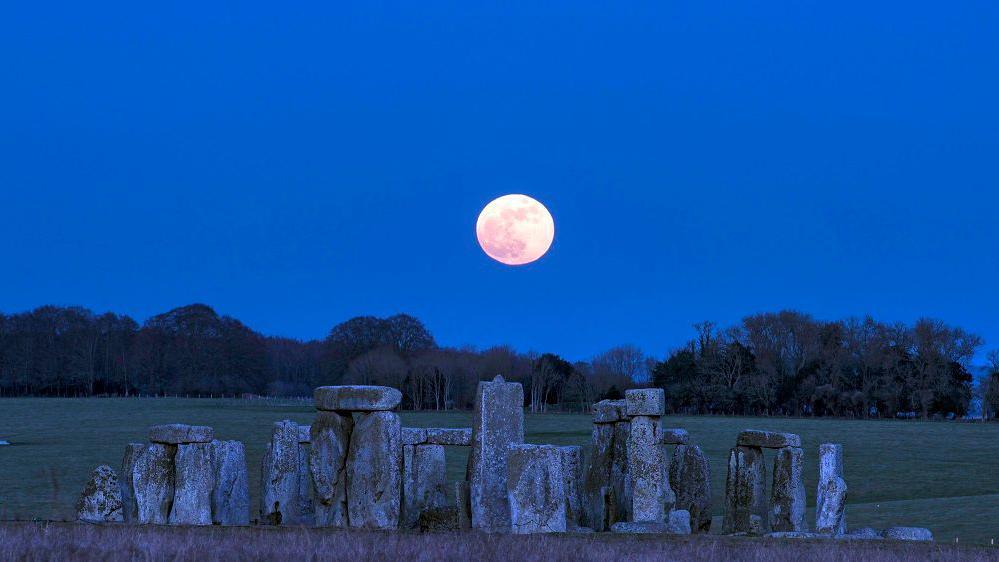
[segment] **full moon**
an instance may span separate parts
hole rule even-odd
[[[476,233],[479,244],[487,255],[500,262],[509,265],[523,265],[537,260],[547,252],[553,242],[554,234],[554,222],[552,216],[543,204],[529,196],[518,194],[511,194],[497,198],[485,206],[479,215],[476,225]]]

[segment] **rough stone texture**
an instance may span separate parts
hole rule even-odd
[[[247,465],[244,444],[236,440],[219,441],[212,441],[213,451],[213,468],[215,485],[212,491],[211,510],[213,523],[223,525],[248,525],[250,521],[250,502]]]
[[[631,497],[631,483],[628,471],[628,456],[627,451],[631,427],[630,421],[622,421],[614,424],[613,452],[612,459],[610,484],[612,496],[607,517],[609,522],[626,521],[630,519],[632,498]]]
[[[816,513],[816,532],[823,534],[836,536],[842,534],[844,512],[847,495],[847,486],[842,477],[835,477],[827,482],[823,493],[819,500]]]
[[[442,507],[447,504],[446,491],[446,472],[445,453],[443,445],[403,445],[403,487],[402,512],[400,526],[404,528],[413,528],[419,523],[421,514],[425,509]]]
[[[311,440],[309,463],[314,489],[315,526],[345,528],[347,524],[346,467],[348,448],[353,427],[353,417],[349,414],[343,415],[339,413],[319,411],[312,424],[310,432]]]
[[[862,527],[851,531],[843,536],[845,538],[867,540],[875,540],[884,539],[883,532],[877,529],[869,527]]]
[[[460,481],[455,483],[455,497],[458,521],[458,526],[459,530],[469,530],[472,528],[471,519],[470,494],[469,483],[466,481]]]
[[[784,433],[756,430],[745,430],[739,433],[737,440],[737,445],[741,446],[778,449],[786,447],[801,447],[801,440],[799,435],[788,433]]]
[[[807,532],[780,531],[782,532],[772,532],[765,535],[765,536],[770,538],[791,539],[806,539],[829,538],[828,536],[819,534],[817,533]]]
[[[472,428],[430,428],[426,430],[427,432],[427,442],[430,444],[456,446],[470,446],[472,439]]]
[[[453,506],[428,507],[419,514],[418,523],[418,527],[421,532],[451,532],[459,530],[459,524],[458,509]]]
[[[777,450],[774,462],[770,511],[770,529],[775,532],[804,532],[808,530],[805,518],[806,500],[803,476],[804,466],[804,450],[796,447],[789,447]]]
[[[765,494],[765,484],[766,472],[762,450],[758,447],[737,446],[730,451],[726,481],[725,510],[722,533],[727,534],[752,532],[751,528],[754,515],[760,520],[760,527],[767,518],[767,498]]]
[[[563,454],[558,446],[522,444],[510,446],[507,466],[508,472],[507,484],[512,533],[519,534],[566,532],[568,528],[566,517],[567,510],[566,493],[564,487],[565,478],[562,463]]]
[[[136,523],[138,520],[138,510],[135,498],[133,472],[136,459],[144,452],[146,445],[139,443],[131,443],[126,446],[122,462],[120,484],[123,508],[123,521],[130,523]]]
[[[467,467],[467,479],[469,483],[472,527],[488,531],[500,531],[509,529],[511,524],[510,506],[507,491],[507,459],[509,446],[524,443],[523,387],[518,383],[507,383],[500,375],[489,381],[480,381],[477,388],[473,420],[472,448]]]
[[[402,396],[400,391],[391,387],[377,386],[350,385],[346,386],[325,386],[316,388],[314,392],[315,406],[317,410],[330,411],[387,411],[396,408],[400,403]]]
[[[668,467],[665,460],[665,450],[661,443],[658,420],[648,416],[639,415],[632,417],[628,447],[628,468],[631,485],[631,520],[636,521],[664,522],[667,511],[675,504],[675,497],[669,484]]]
[[[748,534],[752,536],[760,536],[766,533],[766,529],[764,525],[765,519],[758,515],[754,514],[750,516],[750,521]]]
[[[593,416],[593,423],[613,423],[627,418],[626,412],[627,406],[626,400],[602,400],[592,405]]]
[[[214,439],[214,433],[212,428],[207,426],[196,426],[181,424],[166,424],[149,427],[149,440],[154,443],[170,444],[209,443]]]
[[[686,510],[673,510],[668,513],[666,524],[667,522],[668,533],[678,535],[688,535],[692,533],[691,524],[691,514]]]
[[[122,494],[120,482],[111,466],[103,465],[96,468],[86,485],[77,503],[77,516],[79,520],[93,522],[120,522],[124,520]]]
[[[664,522],[622,522],[615,523],[611,527],[611,531],[615,533],[632,534],[664,534],[669,533],[670,527],[668,523]]]
[[[626,391],[626,411],[628,416],[647,416],[657,417],[665,415],[665,397],[664,390],[660,388],[647,388],[645,389],[631,389]]]
[[[288,420],[274,423],[271,441],[265,454],[262,466],[261,483],[261,521],[266,524],[275,525],[295,525],[301,522],[301,507],[299,498],[300,478],[299,462],[300,458],[298,438],[299,433],[298,424]]]
[[[178,445],[175,460],[175,468],[176,472],[174,501],[169,517],[169,524],[174,525],[212,525],[212,512],[211,508],[212,494],[215,485],[213,455],[214,447],[212,443],[191,443]]]
[[[689,444],[690,438],[688,433],[686,430],[678,428],[662,428],[661,431],[662,439],[662,443],[668,445],[685,445]]]
[[[602,423],[594,423],[585,470],[585,478],[582,491],[585,503],[583,523],[597,531],[606,531],[615,521],[608,521],[608,515],[614,509],[608,505],[608,501],[613,501],[611,490],[611,474],[613,459],[614,424]]]
[[[566,510],[567,529],[572,530],[584,525],[582,484],[583,480],[583,457],[582,446],[564,446],[559,448],[562,463],[563,487],[566,498]]]
[[[680,445],[674,450],[670,465],[670,484],[676,497],[675,510],[687,510],[690,515],[690,525],[694,533],[708,533],[711,525],[711,505],[712,501],[710,464],[700,447],[695,445]]]
[[[311,476],[309,462],[309,446],[300,441],[298,449],[299,459],[298,457],[299,485],[298,493],[299,505],[300,523],[304,525],[314,525],[315,521],[314,494],[314,488]]]
[[[299,426],[299,434],[298,439],[300,444],[309,444],[311,441],[311,426]]]
[[[174,496],[175,479],[174,458],[178,446],[154,443],[145,447],[135,460],[132,472],[132,479],[137,511],[137,522],[141,524],[167,524]]]
[[[884,530],[884,538],[891,540],[914,541],[932,541],[933,537],[932,532],[926,528],[912,527],[892,527]]]
[[[427,430],[423,428],[402,427],[401,432],[402,445],[417,445],[427,443]]]
[[[843,448],[842,444],[826,443],[819,446],[819,477],[817,486],[816,503],[816,517],[818,517],[818,509],[826,492],[825,489],[828,482],[834,478],[838,477],[843,478]],[[846,532],[846,515],[844,506],[844,512],[843,516],[840,520],[840,527],[834,534],[842,534]]]
[[[398,415],[392,412],[377,411],[357,415],[349,443],[346,469],[347,483],[348,523],[351,528],[378,529],[390,529],[398,526],[401,511],[402,467],[401,423]]]

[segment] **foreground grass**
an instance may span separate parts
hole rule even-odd
[[[199,561],[208,560],[347,560],[354,562],[369,560],[405,560],[412,562],[428,560],[529,561],[662,560],[756,562],[784,560],[889,562],[917,560],[960,561],[999,561],[999,550],[927,543],[903,543],[883,541],[857,541],[746,539],[707,536],[679,537],[619,535],[491,535],[475,532],[432,534],[341,531],[319,529],[250,527],[236,528],[209,527],[203,528],[100,526],[66,524],[0,523],[0,559],[7,561],[64,560],[84,561],[147,560]]]
[[[686,428],[707,453],[712,465],[716,515],[721,515],[727,453],[740,429],[755,428],[795,432],[802,436],[806,453],[806,488],[809,504],[814,504],[817,444],[832,441],[845,444],[845,472],[849,487],[848,520],[850,527],[908,525],[929,527],[939,542],[991,544],[999,541],[999,471],[992,469],[999,449],[999,424],[989,424],[766,418],[669,417],[669,425]],[[144,442],[149,424],[177,422],[212,425],[221,439],[238,439],[246,443],[253,500],[257,501],[260,459],[270,436],[272,422],[287,418],[307,425],[315,415],[310,401],[278,400],[134,399],[0,399],[0,439],[10,440],[13,445],[0,447],[0,519],[72,519],[74,502],[93,468],[102,463],[118,468],[126,442]],[[529,415],[526,424],[528,442],[583,445],[590,440],[591,419],[582,415]],[[403,412],[403,424],[413,426],[470,426],[470,412]],[[449,480],[463,479],[467,449],[447,448]]]

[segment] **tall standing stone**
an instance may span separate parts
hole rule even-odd
[[[315,522],[316,526],[343,528],[347,527],[346,465],[350,437],[353,430],[353,419],[349,412],[318,411],[310,431],[311,441],[309,462],[315,494],[314,498]]]
[[[77,503],[77,516],[79,520],[91,522],[123,522],[122,490],[118,477],[110,466],[102,465],[95,469]]]
[[[265,455],[262,467],[261,496],[261,521],[273,525],[290,525],[299,524],[301,520],[299,493],[300,486],[298,426],[295,422],[285,420],[274,424],[271,442]]]
[[[637,522],[664,522],[667,513],[676,500],[669,485],[669,474],[665,456],[660,419],[665,410],[665,397],[662,389],[631,389],[626,392],[627,414],[631,417],[629,438],[627,447],[628,475],[631,485],[631,520]]]
[[[213,465],[215,485],[212,491],[212,522],[221,525],[248,525],[250,521],[250,501],[247,466],[244,446],[242,442],[233,440],[219,441],[212,441],[213,451]]]
[[[834,477],[825,483],[825,487],[817,505],[816,524],[816,532],[825,535],[838,536],[842,534],[844,514],[847,495],[847,486],[845,480],[840,477]]]
[[[403,491],[401,528],[413,528],[418,524],[421,512],[430,508],[445,507],[447,503],[446,492],[446,467],[444,446],[440,445],[421,444],[421,445],[403,445]]]
[[[761,526],[768,520],[767,499],[765,495],[765,481],[766,473],[762,449],[758,447],[736,446],[730,452],[726,482],[725,511],[723,527],[725,533],[751,532],[753,517],[760,521]]]
[[[615,521],[608,522],[608,512],[612,509],[607,504],[608,500],[613,500],[612,495],[607,493],[611,485],[611,473],[613,458],[614,423],[594,423],[587,462],[584,487],[585,515],[583,524],[597,531],[606,531]]]
[[[489,531],[502,531],[510,528],[511,522],[510,506],[507,491],[507,459],[509,446],[524,443],[523,387],[518,383],[506,383],[501,375],[490,381],[480,381],[477,388],[473,421],[472,448],[467,467],[467,478],[470,488],[471,519],[473,528]]]
[[[566,498],[567,520],[567,525],[570,531],[581,526],[585,518],[583,514],[582,474],[583,466],[583,459],[582,446],[564,446],[558,448],[561,458],[563,478],[563,487]]]
[[[711,517],[711,505],[712,501],[710,464],[700,447],[696,445],[678,445],[674,451],[670,465],[670,483],[676,497],[675,509],[688,511],[690,516],[690,525],[693,533],[706,533],[710,531]]]
[[[146,445],[139,443],[131,443],[126,446],[122,461],[121,476],[120,480],[123,518],[125,522],[134,523],[138,522],[138,509],[135,498],[133,469],[137,458],[145,451]]]
[[[154,443],[147,446],[135,460],[132,471],[132,479],[137,512],[137,521],[141,524],[167,524],[173,502],[175,486],[175,476],[174,459],[177,449],[176,445]]]
[[[807,532],[807,525],[805,520],[806,498],[803,478],[804,464],[804,450],[797,447],[786,447],[778,450],[774,460],[773,479],[771,493],[770,520],[770,529],[774,532]]]
[[[828,483],[834,478],[844,478],[843,463],[843,444],[825,443],[819,446],[819,475],[816,499],[816,516],[818,520],[820,507],[824,502]],[[844,507],[842,515],[839,519],[837,528],[832,533],[839,536],[846,533],[846,516]]]
[[[511,445],[507,465],[508,473],[507,484],[512,532],[518,534],[567,532],[567,513],[564,470],[562,464],[563,454],[558,447],[550,445],[522,445]]]
[[[346,467],[347,485],[348,523],[351,528],[380,529],[394,528],[398,526],[401,508],[402,447],[401,442],[401,423],[397,414],[385,411],[375,411],[368,413],[358,413],[351,436]]]
[[[209,443],[178,444],[175,459],[176,475],[174,501],[169,517],[169,523],[173,525],[212,525],[211,500],[215,482],[213,459],[213,445]]]
[[[470,490],[468,481],[460,481],[455,483],[455,497],[456,507],[458,514],[458,530],[468,530],[472,529],[471,522]]]
[[[298,449],[299,490],[298,491],[300,522],[305,525],[313,525],[315,521],[314,498],[313,486],[309,464],[309,446],[300,442]]]
[[[607,515],[610,526],[615,522],[630,520],[632,500],[628,461],[628,443],[630,439],[631,425],[629,420],[622,420],[614,424],[613,448],[610,489],[612,500],[609,504],[610,511]]]

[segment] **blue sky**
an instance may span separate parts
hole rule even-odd
[[[442,344],[511,345],[583,358],[619,343],[634,343],[658,355],[688,339],[693,322],[710,319],[727,325],[750,313],[791,307],[828,319],[870,313],[883,321],[935,316],[983,334],[990,348],[999,348],[999,168],[999,7],[993,2],[594,3],[376,2],[297,5],[220,3],[9,5],[0,24],[4,84],[0,91],[0,310],[13,313],[46,303],[75,304],[144,317],[190,302],[205,302],[263,332],[304,338],[323,337],[332,325],[354,315],[407,312],[423,318]],[[479,250],[473,233],[477,212],[496,195],[521,192],[545,202],[557,222],[551,253],[532,265],[512,269],[493,262]]]

